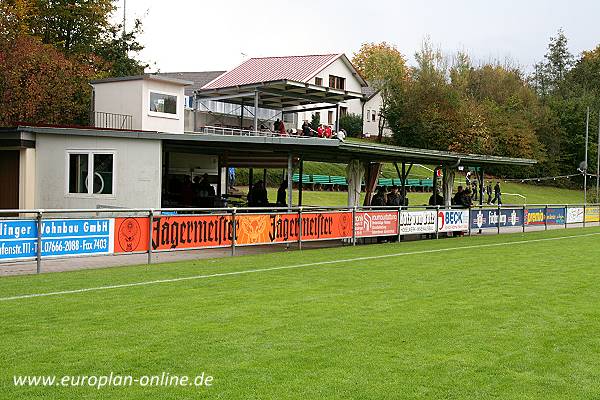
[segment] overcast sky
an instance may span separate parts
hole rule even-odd
[[[141,54],[142,60],[152,63],[151,71],[171,72],[182,71],[228,70],[249,57],[332,53],[344,52],[351,58],[363,42],[375,42],[386,41],[397,46],[411,63],[425,36],[445,51],[467,50],[475,62],[493,59],[509,59],[528,70],[545,55],[548,39],[562,27],[567,36],[572,53],[577,54],[600,43],[600,1],[585,0],[502,0],[498,1],[454,0],[405,1],[305,0],[292,1],[286,0],[211,0],[205,1],[185,0],[126,0],[128,25],[137,17],[142,19],[145,31],[140,40],[146,48]],[[115,17],[122,18],[122,7]]]

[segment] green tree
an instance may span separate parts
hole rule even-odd
[[[363,126],[363,120],[361,116],[357,114],[349,113],[348,114],[341,116],[339,122],[340,128],[345,130],[349,136],[356,137],[360,136],[362,132]]]
[[[376,44],[374,43],[364,43],[358,52],[354,54],[353,63],[361,75],[374,87],[379,90],[382,101],[382,105],[379,113],[378,128],[378,142],[382,141],[384,128],[387,126],[387,110],[394,93],[401,90],[407,76],[406,62],[404,56],[398,51],[396,47],[385,42]]]

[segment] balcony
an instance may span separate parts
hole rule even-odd
[[[99,128],[117,129],[130,130],[132,129],[132,115],[127,115],[96,111],[93,114],[93,120],[91,124],[93,126]]]

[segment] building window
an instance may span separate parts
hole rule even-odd
[[[328,110],[328,125],[332,125],[333,123],[333,118],[334,112],[330,110],[329,112]]]
[[[331,88],[344,90],[345,88],[345,78],[340,77],[332,75],[329,75],[329,87]]]
[[[150,102],[149,111],[159,113],[177,115],[177,96],[163,93],[155,92],[150,92]]]
[[[110,153],[76,152],[68,153],[68,169],[67,173],[68,179],[68,193],[72,194],[105,195],[110,195],[114,194],[113,188],[114,182],[114,154]]]
[[[340,107],[340,117],[343,117],[347,115],[348,113],[348,108],[346,107]]]
[[[323,84],[323,79],[320,77],[315,77],[315,85],[322,86]]]
[[[371,112],[371,120],[372,122],[376,122],[376,112],[377,111],[373,110]]]

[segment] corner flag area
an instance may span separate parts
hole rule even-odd
[[[87,270],[54,274],[6,277],[0,280],[0,383],[6,398],[99,399],[197,398],[218,399],[357,398],[363,399],[434,398],[468,399],[507,398],[537,399],[592,398],[599,393],[600,274],[600,227],[537,232],[298,251],[145,266]]]

